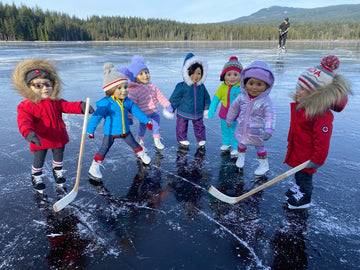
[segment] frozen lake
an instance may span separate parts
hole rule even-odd
[[[176,42],[72,43],[58,42],[0,43],[0,84],[1,90],[0,137],[2,142],[0,170],[0,269],[197,269],[360,269],[360,208],[359,175],[360,159],[356,149],[360,146],[359,116],[360,98],[360,42],[288,42],[287,54],[278,54],[274,42],[210,42],[188,43]],[[290,169],[282,163],[285,157],[289,124],[289,94],[294,91],[297,78],[307,67],[319,64],[321,58],[329,54],[336,54],[341,62],[338,71],[351,81],[354,93],[344,111],[335,114],[334,129],[328,159],[315,175],[312,205],[308,210],[294,211],[285,209],[285,192],[294,181],[289,177],[234,205],[219,202],[206,192],[211,184],[232,196],[238,196],[265,182],[266,178],[256,182],[253,173],[258,164],[254,147],[249,147],[244,173],[238,173],[235,162],[221,152],[220,122],[218,116],[205,121],[207,136],[206,151],[197,150],[191,124],[189,130],[190,150],[187,154],[179,151],[176,140],[174,120],[161,119],[161,134],[166,148],[161,152],[155,150],[150,133],[144,139],[153,163],[148,169],[140,165],[129,147],[122,140],[115,143],[105,160],[103,185],[93,186],[88,182],[87,171],[102,139],[101,127],[95,134],[95,140],[86,139],[79,193],[73,203],[56,214],[51,206],[63,195],[56,187],[50,171],[52,153],[48,153],[45,166],[45,182],[47,186],[44,197],[35,195],[29,178],[33,155],[18,131],[16,120],[16,107],[23,98],[11,88],[11,73],[19,61],[33,57],[49,58],[57,64],[60,76],[65,84],[62,97],[69,101],[85,100],[90,96],[92,105],[103,96],[102,83],[103,63],[110,62],[117,66],[128,65],[134,53],[144,55],[152,80],[169,98],[177,82],[182,81],[181,69],[184,58],[189,51],[208,60],[209,73],[205,84],[212,98],[220,84],[219,77],[222,67],[232,54],[237,56],[244,67],[256,60],[268,61],[277,77],[271,95],[277,114],[276,131],[267,144],[270,165],[269,180]],[[67,190],[72,190],[75,180],[83,117],[78,115],[64,115],[70,139],[65,151],[64,167],[67,171]],[[134,135],[137,131],[137,121],[131,128]]]

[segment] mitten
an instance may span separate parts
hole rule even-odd
[[[95,135],[94,137],[94,134],[89,134],[88,132],[88,136],[90,139],[94,139]]]
[[[169,111],[166,107],[166,110],[164,107],[163,112],[163,116],[168,119],[173,119],[175,118],[175,114],[171,112],[169,112]],[[169,106],[171,106],[170,104]]]
[[[320,165],[315,163],[310,160],[310,161],[306,167],[306,168],[311,169],[317,169],[322,166]]]
[[[168,112],[173,113],[175,110],[171,104],[166,107],[166,108]]]
[[[30,132],[26,137],[25,139],[27,139],[25,140],[36,145],[40,147],[41,145],[40,139],[39,138],[36,134],[35,132]]]
[[[153,126],[151,122],[149,121],[146,125],[149,130],[152,130]]]
[[[205,119],[209,119],[209,110],[204,110],[204,111],[203,115]]]
[[[81,104],[81,110],[83,114],[85,113],[86,105],[85,101],[84,103],[83,101]],[[93,107],[90,105],[89,108],[89,112],[91,115],[94,111]]]
[[[265,131],[262,135],[262,139],[265,141],[269,140],[270,139],[272,135],[270,133],[266,132]]]

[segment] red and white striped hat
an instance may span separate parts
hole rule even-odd
[[[299,76],[297,84],[310,91],[314,91],[318,88],[331,84],[335,75],[333,71],[339,67],[340,62],[337,56],[333,55],[330,55],[323,58],[320,66],[312,67],[308,68]]]

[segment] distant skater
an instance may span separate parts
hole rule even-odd
[[[290,25],[289,18],[285,17],[287,18],[284,18],[284,22],[280,24],[279,29],[279,43],[278,48],[282,48],[285,49],[285,47],[287,36],[288,31],[290,27]]]
[[[312,179],[318,168],[323,165],[328,155],[333,126],[333,121],[334,117],[332,111],[338,112],[342,111],[347,103],[347,96],[351,93],[350,84],[343,76],[334,73],[340,63],[338,58],[332,54],[323,58],[320,65],[306,69],[299,77],[297,82],[296,91],[293,95],[294,102],[290,104],[291,108],[291,117],[288,138],[287,154],[284,162],[290,166],[295,167],[308,160],[310,161],[306,168],[296,173],[295,176],[296,184],[284,194],[288,197],[287,202],[289,209],[307,208],[310,206],[313,188]]]

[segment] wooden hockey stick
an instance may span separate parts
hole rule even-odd
[[[252,195],[257,192],[262,190],[283,179],[303,169],[306,167],[310,160],[307,161],[291,169],[271,180],[259,186],[240,196],[236,197],[231,197],[226,195],[222,193],[213,186],[212,185],[208,191],[208,192],[216,198],[222,201],[230,204],[234,204],[247,197]]]
[[[61,210],[74,200],[77,195],[79,187],[80,176],[81,170],[82,160],[84,147],[86,132],[87,123],[89,114],[90,100],[90,98],[86,98],[86,103],[84,119],[82,133],[80,149],[79,154],[78,165],[77,170],[76,181],[74,186],[71,192],[70,192],[65,196],[54,204],[53,207],[54,211],[57,212]]]

